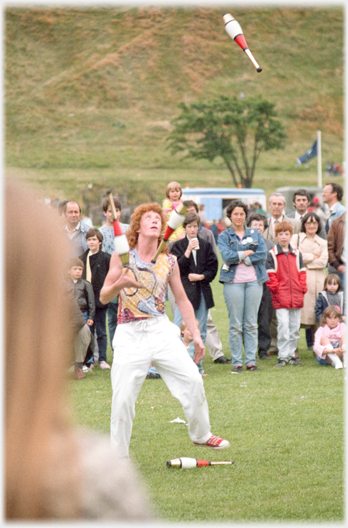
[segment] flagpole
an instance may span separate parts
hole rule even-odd
[[[322,188],[322,169],[321,150],[321,131],[318,130],[317,133],[317,142],[318,162],[318,187],[321,188]]]

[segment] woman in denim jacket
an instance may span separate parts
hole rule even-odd
[[[266,244],[260,232],[256,229],[245,227],[245,223],[248,210],[246,205],[242,201],[233,200],[229,205],[226,212],[232,223],[231,227],[220,234],[218,238],[218,246],[224,263],[221,269],[219,282],[223,284],[223,293],[229,316],[229,344],[232,358],[233,372],[243,372],[242,346],[244,342],[246,368],[251,371],[260,370],[255,364],[258,341],[258,313],[263,291],[263,283],[267,281],[268,277],[264,263],[266,258],[267,250]]]

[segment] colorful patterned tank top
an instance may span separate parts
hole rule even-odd
[[[136,320],[165,315],[165,300],[167,284],[174,270],[176,261],[176,257],[170,254],[165,254],[161,253],[155,264],[150,263],[146,263],[140,260],[136,249],[129,251],[129,265],[130,271],[127,273],[132,273],[136,280],[144,286],[143,288],[126,288],[120,291],[119,297],[118,323],[127,323]]]

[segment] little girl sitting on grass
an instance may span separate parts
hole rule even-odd
[[[319,364],[327,364],[335,366],[336,370],[346,366],[347,360],[347,354],[345,350],[345,333],[346,329],[345,325],[342,321],[342,315],[339,309],[335,306],[329,306],[324,310],[320,325],[315,334],[315,340],[313,348],[317,360]]]

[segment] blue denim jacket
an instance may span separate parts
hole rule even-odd
[[[236,235],[233,226],[219,234],[218,241],[218,246],[224,263],[220,272],[219,283],[227,282],[232,283],[235,276],[237,265],[243,261],[247,265],[253,265],[256,271],[257,281],[261,284],[269,280],[265,266],[265,262],[267,254],[267,249],[266,244],[261,234],[257,229],[245,227],[245,232],[242,240]],[[244,251],[249,249],[255,252],[244,259]]]

